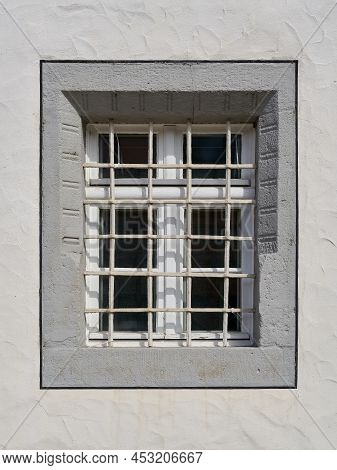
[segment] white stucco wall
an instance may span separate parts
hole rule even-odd
[[[337,152],[336,124],[337,118],[337,7],[332,10],[335,0],[243,0],[213,1],[193,0],[77,0],[3,0],[6,11],[0,6],[0,206],[1,214],[0,259],[0,308],[2,325],[0,333],[0,445],[10,448],[331,448],[337,445],[337,362],[336,358],[337,328],[336,314],[337,304]],[[300,208],[299,309],[299,390],[39,390],[39,59],[299,59],[299,186]]]

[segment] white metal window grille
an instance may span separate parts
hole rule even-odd
[[[185,125],[122,125],[111,122],[107,124],[87,125],[86,161],[84,165],[86,189],[84,204],[86,217],[85,243],[86,251],[86,305],[85,312],[89,344],[117,346],[239,346],[252,344],[254,273],[254,227],[255,181],[254,132],[253,125],[193,125],[189,122]]]

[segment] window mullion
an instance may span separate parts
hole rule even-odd
[[[187,236],[186,245],[187,254],[186,259],[187,276],[186,287],[187,291],[186,294],[187,308],[191,309],[192,286],[191,269],[191,243],[192,221],[191,207],[192,187],[192,170],[190,166],[192,163],[192,140],[191,123],[187,122],[187,129],[186,140],[187,146],[187,191],[186,210],[187,214],[186,221],[186,232]],[[187,341],[187,346],[191,346],[191,311],[187,311],[186,317]]]
[[[148,273],[147,284],[147,305],[149,309],[147,313],[148,317],[148,345],[150,348],[153,344],[153,314],[150,310],[153,306],[153,278],[150,274],[153,270],[153,240],[151,237],[153,233],[153,216],[152,191],[153,187],[152,182],[153,174],[153,170],[150,166],[148,169],[148,224],[147,231],[148,235],[147,246],[147,269]],[[149,125],[148,146],[148,162],[151,166],[153,162],[153,126],[152,121]]]
[[[229,276],[230,259],[229,261],[230,253],[230,238],[231,212],[231,204],[227,201],[230,201],[231,195],[231,167],[230,169],[231,161],[231,131],[230,122],[227,122],[226,141],[226,166],[227,164],[226,173],[226,200],[227,202],[225,210],[225,236],[227,237],[225,241],[224,266],[224,308],[225,310],[223,316],[223,346],[226,347],[228,346],[228,314],[227,310],[229,306]]]
[[[174,238],[180,233],[181,215],[182,210],[181,205],[175,204],[174,198],[170,204],[163,204],[164,217],[162,221],[165,236],[170,237],[164,240],[164,251],[163,255],[165,259],[164,266],[164,271],[170,273],[181,272],[182,268],[182,263],[181,242]],[[164,279],[165,287],[164,291],[166,312],[165,313],[165,337],[183,333],[183,324],[184,314],[176,311],[176,308],[182,307],[183,279],[175,276],[171,276]],[[164,140],[163,144],[163,158],[165,164],[179,164],[183,157],[177,152],[176,137],[176,126],[164,126],[163,137]],[[177,181],[177,169],[165,169],[163,175],[165,180]],[[164,198],[170,195],[171,189],[165,188],[163,194]],[[164,196],[166,191],[167,196]]]
[[[115,170],[113,165],[114,161],[114,128],[113,123],[111,120],[109,123],[109,138],[110,160],[111,167],[110,168],[110,198],[111,202],[110,207],[110,233],[111,235],[109,249],[109,259],[110,271],[113,271],[115,266],[115,196]],[[111,311],[109,314],[108,329],[108,341],[109,345],[113,345],[114,329],[114,315]],[[109,309],[114,309],[114,276],[110,274],[109,279]]]

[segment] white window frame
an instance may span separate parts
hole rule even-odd
[[[157,296],[157,331],[152,333],[152,339],[156,347],[175,347],[185,345],[188,340],[186,330],[187,314],[178,311],[182,306],[183,284],[185,278],[165,277],[155,277]],[[144,199],[144,207],[147,207],[148,190],[146,186],[133,185],[120,186],[117,179],[114,183],[114,188],[109,187],[89,184],[95,180],[99,180],[99,167],[89,167],[97,165],[99,157],[98,134],[109,134],[112,124],[88,124],[86,136],[86,161],[89,165],[85,169],[85,199],[108,199],[113,189],[117,198],[130,199]],[[157,134],[157,164],[183,164],[183,136],[187,131],[186,125],[169,125],[162,124],[151,126],[150,132]],[[99,277],[86,275],[86,304],[87,344],[93,346],[106,346],[110,332],[99,331],[99,304]],[[240,308],[252,311],[241,314],[242,332],[228,332],[226,340],[228,346],[248,346],[252,344],[253,330],[253,279],[249,278],[240,281],[247,284],[241,291]],[[157,235],[184,235],[184,210],[182,205],[165,204],[157,207],[158,229]],[[166,184],[166,180],[182,178],[182,169],[158,168],[155,180],[163,180],[161,186],[154,184],[152,188],[152,198],[170,198],[185,197],[188,189],[177,184],[173,186]],[[168,257],[166,253],[179,251],[183,255],[184,240],[159,238],[157,247],[158,265],[153,271],[164,272],[185,271],[182,262],[177,266],[173,257]],[[231,124],[231,133],[242,135],[242,145],[241,164],[253,165],[255,161],[255,130],[252,124]],[[240,181],[231,180],[231,196],[235,199],[255,199],[255,170],[251,168],[242,168]],[[112,345],[121,347],[148,346],[148,332],[114,332]],[[199,180],[192,180],[197,182],[196,188],[192,189],[192,197],[204,200],[219,198],[219,204],[211,207],[223,207],[221,200],[226,197],[227,185],[209,187],[201,185]],[[198,346],[223,346],[224,336],[222,332],[192,331],[189,345]],[[85,240],[86,252],[86,272],[107,271],[111,268],[98,268],[99,240],[90,238]],[[89,237],[98,235],[99,205],[89,204],[86,208],[85,232]],[[248,273],[254,275],[254,250],[246,248],[246,243],[242,242],[241,259],[241,267],[228,269],[233,273]],[[250,206],[249,211],[241,211],[242,236],[254,238],[254,207]],[[190,125],[191,134],[223,134],[227,132],[226,124]],[[149,133],[149,125],[113,124],[113,132],[122,134]],[[202,268],[203,272],[223,272],[223,268]],[[134,270],[131,268],[118,268],[117,272]],[[164,297],[162,293],[167,291],[169,286],[171,294]],[[233,202],[232,207],[241,207],[239,203]],[[126,203],[119,208],[132,207]],[[194,272],[201,271],[197,268],[190,268]],[[173,219],[175,224],[167,223]],[[195,209],[202,206],[192,205]],[[145,267],[139,271],[148,271]],[[175,225],[180,227],[175,232]]]

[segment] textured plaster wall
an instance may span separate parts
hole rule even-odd
[[[0,306],[2,325],[0,336],[1,381],[0,386],[0,444],[9,448],[330,448],[337,446],[336,354],[337,260],[337,146],[336,131],[337,109],[337,8],[334,1],[274,0],[211,1],[149,0],[96,1],[4,0],[0,6],[0,126],[1,157],[0,186],[1,235],[0,240]],[[299,269],[299,390],[51,390],[39,391],[39,63],[42,59],[299,59],[299,181],[300,215],[299,236],[300,246]]]

